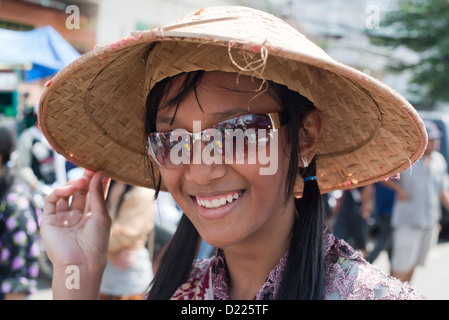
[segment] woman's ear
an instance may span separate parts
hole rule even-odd
[[[299,138],[300,136],[300,153],[299,157],[301,160],[299,164],[300,167],[304,167],[311,162],[315,155],[317,151],[317,146],[321,135],[322,129],[322,121],[321,116],[319,111],[315,109],[305,116],[303,128],[301,128]]]

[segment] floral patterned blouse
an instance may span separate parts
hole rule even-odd
[[[0,201],[0,299],[3,299],[5,294],[10,293],[19,293],[32,294],[36,289],[36,280],[39,271],[38,262],[38,257],[40,253],[39,245],[36,240],[38,236],[37,220],[36,212],[29,197],[26,186],[15,182],[9,189]]]
[[[386,300],[401,299],[426,299],[421,294],[411,287],[384,273],[376,267],[367,262],[351,247],[344,241],[337,238],[327,229],[324,233],[326,287],[325,300],[365,300],[382,299]],[[211,299],[220,300],[227,300],[228,279],[224,251],[219,248],[215,257],[205,260],[196,261],[189,280],[175,291],[171,299],[180,300]],[[269,274],[268,278],[256,294],[255,299],[260,300],[275,299],[286,263],[288,252],[280,260],[278,264]]]

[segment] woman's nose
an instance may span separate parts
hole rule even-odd
[[[207,144],[203,141],[197,141],[193,147],[193,160],[190,164],[186,165],[185,178],[188,180],[193,181],[201,185],[206,185],[212,181],[220,178],[225,175],[227,170],[227,166],[223,163],[221,155],[218,157],[212,157],[210,148],[205,145]]]

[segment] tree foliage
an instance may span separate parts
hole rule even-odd
[[[412,71],[412,78],[408,90],[415,95],[418,103],[432,108],[438,102],[449,102],[449,0],[402,0],[397,2],[397,8],[387,13],[381,21],[380,29],[370,31],[369,35],[373,44],[396,48],[402,46],[409,48],[419,54],[418,62],[410,63],[404,61],[398,64],[389,66],[392,71],[400,72],[406,70]]]

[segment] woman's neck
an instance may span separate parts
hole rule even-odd
[[[229,273],[229,281],[228,298],[232,300],[244,300],[253,299],[269,275],[270,271],[274,269],[290,246],[292,229],[295,219],[295,215],[294,200],[289,205],[278,214],[274,215],[274,219],[264,227],[247,239],[238,244],[223,248]]]

